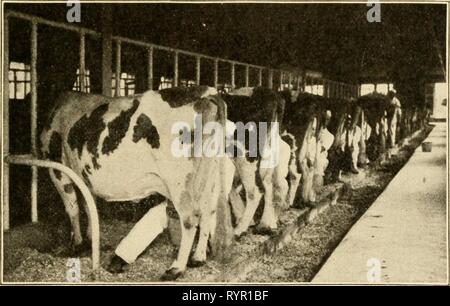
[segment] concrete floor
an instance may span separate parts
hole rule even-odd
[[[447,142],[446,123],[437,123],[426,140],[433,143],[432,153],[423,153],[420,145],[409,161],[393,179],[385,190],[351,229],[341,243],[335,250],[312,281],[324,283],[328,282],[375,283],[448,283],[447,208],[447,200],[446,190],[447,186],[446,161]]]

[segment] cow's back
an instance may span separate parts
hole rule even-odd
[[[174,96],[164,91],[165,99],[159,92],[149,91],[141,95],[116,98],[76,93],[68,93],[61,96],[48,126],[41,135],[43,157],[66,164],[83,178],[95,194],[108,200],[132,200],[145,197],[156,191],[168,196],[169,191],[164,189],[164,181],[170,181],[177,185],[184,185],[183,177],[192,171],[192,162],[173,156],[172,143],[180,135],[172,135],[173,124],[177,122],[185,122],[193,129],[195,115],[200,104],[193,105],[195,100],[200,98],[199,94],[187,92]],[[208,94],[206,87],[203,94]]]

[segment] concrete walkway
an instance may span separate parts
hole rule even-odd
[[[429,136],[425,141],[430,141],[434,144],[431,153],[422,152],[421,146],[418,147],[409,161],[393,179],[385,190],[351,229],[315,277],[313,282],[387,283],[448,283],[447,247],[447,219],[446,186],[447,182],[446,167],[446,154],[447,148],[446,123],[437,123]]]

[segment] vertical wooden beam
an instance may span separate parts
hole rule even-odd
[[[81,92],[86,92],[85,75],[86,71],[85,66],[85,33],[82,31],[80,34],[80,40],[79,59],[79,63],[80,69],[79,67],[80,77],[80,88]]]
[[[3,102],[3,123],[2,127],[3,137],[3,157],[9,156],[9,18],[6,17],[3,21]],[[3,230],[9,230],[10,226],[9,217],[9,163],[3,163],[3,217]]]
[[[173,83],[173,87],[177,87],[179,82],[179,54],[177,50],[175,53],[174,51],[174,72]]]
[[[231,75],[232,79],[231,80],[231,84],[233,89],[236,88],[236,64],[233,63],[231,67]]]
[[[284,79],[284,72],[282,71],[280,71],[279,78],[280,82],[279,82],[280,84],[277,90],[283,90],[284,88],[283,77]]]
[[[149,90],[153,90],[153,47],[149,47],[147,51],[148,58],[147,63],[147,86]]]
[[[111,96],[112,94],[111,82],[112,78],[112,21],[112,7],[108,4],[102,4],[101,9],[101,21],[102,43],[102,94],[106,96]]]
[[[246,65],[245,68],[245,87],[249,87],[249,66]]]
[[[293,89],[292,80],[293,82],[293,77],[291,72],[289,72],[288,79],[288,86],[289,90]]]
[[[258,71],[258,86],[262,86],[262,69],[261,67]]]
[[[37,156],[37,81],[37,45],[38,41],[37,24],[34,20],[32,23],[31,36],[31,152],[33,156]],[[37,201],[38,173],[38,168],[34,166],[32,167],[31,190],[31,218],[33,223],[38,222]]]
[[[268,71],[268,88],[272,89],[273,87],[273,71],[274,70],[270,69]]]
[[[202,57],[198,56],[196,58],[196,84],[199,85],[200,85],[201,79],[201,58]]]
[[[217,88],[218,88],[218,67],[219,61],[218,59],[214,59],[214,87]]]
[[[306,84],[306,74],[304,71],[302,74],[302,86],[301,84],[302,88],[302,92],[305,92]]]
[[[366,135],[366,128],[364,112],[365,111],[361,110],[361,133],[360,150],[358,158],[358,160],[361,165],[365,165],[366,163],[367,158],[366,151],[366,145],[365,141]]]
[[[115,88],[115,95],[116,97],[120,96],[120,90],[121,70],[121,41],[117,39],[116,44],[115,64],[115,83],[116,81]]]

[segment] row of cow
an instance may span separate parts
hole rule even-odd
[[[61,95],[41,135],[42,153],[45,158],[62,163],[72,169],[82,177],[94,195],[109,201],[135,201],[156,193],[163,195],[166,201],[150,209],[119,244],[107,269],[113,273],[123,272],[168,225],[167,208],[174,207],[180,220],[181,240],[177,258],[162,277],[167,280],[176,279],[187,267],[205,264],[208,242],[230,240],[217,229],[232,223],[235,236],[243,235],[255,220],[255,213],[262,200],[262,215],[257,221],[256,230],[267,233],[273,232],[277,227],[277,215],[290,207],[315,204],[318,188],[324,184],[339,180],[342,171],[359,172],[358,167],[383,156],[389,146],[395,145],[398,126],[404,136],[419,128],[418,117],[407,110],[402,117],[401,109],[394,96],[368,95],[352,101],[327,98],[288,90],[278,92],[262,87],[237,89],[229,93],[218,93],[215,88],[201,86],[164,89],[127,97],[110,98],[103,96],[71,92]],[[184,128],[195,132],[199,114],[203,125],[217,121],[225,130],[223,142],[236,154],[193,157],[178,157],[173,154],[174,143],[195,150],[195,141],[186,136]],[[56,170],[50,170],[50,176],[62,199],[72,224],[72,246],[75,254],[82,252],[89,244],[90,237],[83,238],[80,229],[78,199],[74,186],[68,177]],[[256,123],[247,127],[244,139],[238,137],[237,127],[239,123]],[[214,133],[200,135],[204,144],[211,143]],[[267,160],[272,158],[277,153],[277,162],[271,167]],[[190,256],[198,228],[199,234],[194,253]],[[253,150],[252,139],[257,139],[258,150]],[[268,123],[268,130],[262,131],[260,123]],[[174,131],[174,127],[181,122],[186,126]],[[232,218],[225,212],[231,208]]]

